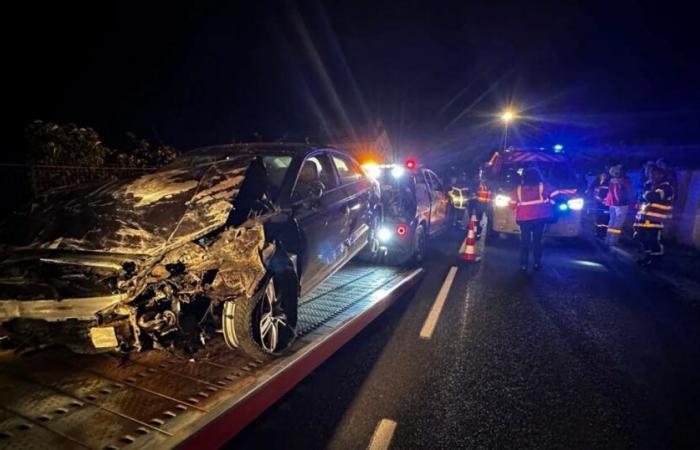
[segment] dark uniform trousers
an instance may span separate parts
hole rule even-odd
[[[540,264],[542,259],[542,238],[547,219],[539,219],[538,220],[534,220],[518,222],[521,231],[520,242],[520,265],[528,265],[530,248],[532,248],[535,264]]]

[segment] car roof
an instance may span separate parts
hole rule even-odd
[[[285,153],[297,155],[304,155],[316,150],[330,150],[343,151],[339,149],[331,146],[310,144],[306,143],[292,143],[274,142],[270,143],[258,142],[252,143],[238,143],[209,146],[197,148],[184,153],[182,156],[224,156],[230,152],[251,153],[270,153],[274,154]]]

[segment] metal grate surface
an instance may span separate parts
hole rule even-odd
[[[335,326],[372,302],[372,294],[379,289],[389,289],[407,275],[400,269],[374,266],[349,265],[300,300],[298,329],[301,337],[289,358],[280,358],[266,362],[255,360],[227,348],[222,339],[216,339],[195,359],[186,359],[165,351],[152,351],[128,356],[106,354],[94,355],[76,355],[61,349],[50,349],[21,357],[0,353],[0,448],[31,449],[95,448],[100,449],[145,448],[169,448],[179,443],[171,437],[199,429],[198,423],[220,413],[237,398],[244,398],[252,389],[265,383],[303,347],[315,336],[312,332],[326,325],[326,329]]]

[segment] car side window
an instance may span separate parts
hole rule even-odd
[[[431,171],[427,172],[430,182],[434,191],[444,191],[444,189],[442,183],[435,173]]]
[[[336,179],[332,169],[331,163],[326,155],[315,155],[305,159],[299,172],[292,196],[293,201],[297,201],[303,199],[308,198],[312,192],[320,187],[325,191],[337,187]]]
[[[341,185],[349,184],[362,179],[363,173],[359,166],[350,159],[340,155],[333,155],[333,160],[339,175]]]
[[[429,172],[426,170],[422,170],[419,178],[420,182],[425,184],[428,190],[432,191],[435,190],[434,182],[431,178]]]

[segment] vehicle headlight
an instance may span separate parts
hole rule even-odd
[[[511,200],[509,196],[499,194],[495,196],[494,201],[494,205],[497,207],[505,207],[509,205]]]
[[[583,208],[584,204],[584,200],[581,198],[574,198],[567,201],[567,206],[572,210],[580,210]]]
[[[385,227],[380,227],[377,232],[377,236],[380,242],[386,242],[388,241],[392,238],[392,234],[391,230]]]
[[[362,166],[362,167],[367,175],[371,178],[376,180],[380,178],[381,176],[381,168],[376,164],[372,163],[368,163],[363,165]]]
[[[403,167],[399,166],[394,166],[391,170],[391,174],[393,178],[399,178],[404,175],[405,170]]]

